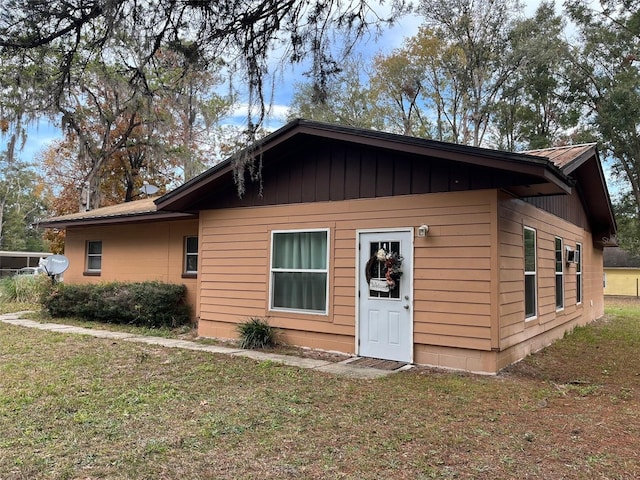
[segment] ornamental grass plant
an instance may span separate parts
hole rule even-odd
[[[51,289],[52,283],[51,279],[45,275],[38,275],[34,276],[14,276],[0,280],[0,303],[10,303],[33,304],[37,304],[48,294]]]
[[[240,347],[244,349],[257,349],[274,346],[276,342],[275,339],[276,333],[274,328],[270,325],[266,319],[255,317],[251,317],[249,320],[238,325],[237,329],[240,337]]]

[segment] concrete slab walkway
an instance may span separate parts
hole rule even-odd
[[[92,329],[68,325],[52,323],[43,323],[21,317],[28,312],[18,312],[0,315],[0,322],[22,327],[72,334],[86,335],[99,338],[114,339],[122,341],[155,345],[171,348],[179,348],[248,358],[258,361],[270,361],[294,367],[305,368],[342,376],[358,379],[375,379],[390,375],[399,370],[392,371],[373,368],[365,368],[349,365],[358,358],[351,358],[338,363],[321,360],[249,350],[212,345],[208,345],[196,342],[177,339],[138,335],[131,333]]]

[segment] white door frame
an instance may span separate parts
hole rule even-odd
[[[409,353],[410,363],[413,363],[414,357],[414,276],[415,249],[414,244],[415,236],[413,227],[402,227],[398,228],[357,229],[355,237],[355,250],[356,262],[355,283],[356,287],[355,292],[356,317],[355,326],[355,347],[356,355],[360,355],[360,293],[362,285],[360,283],[362,265],[360,261],[360,238],[361,234],[401,232],[405,233],[409,231],[411,239],[410,243],[411,263],[412,267],[409,272],[403,270],[402,276],[404,281],[408,281],[410,294],[409,307],[410,312],[409,315],[410,324],[409,335],[410,351]]]

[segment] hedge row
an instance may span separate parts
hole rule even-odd
[[[152,282],[127,283],[123,282],[112,282],[108,283],[75,285],[71,284],[58,284],[44,300],[44,306],[53,317],[79,317],[84,319],[110,323],[131,324],[149,327],[174,327],[186,324],[190,321],[190,310],[185,301],[186,287],[182,285]]]

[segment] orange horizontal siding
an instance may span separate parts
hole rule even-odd
[[[490,319],[486,316],[474,316],[462,313],[458,314],[452,314],[444,312],[420,312],[418,316],[420,321],[415,324],[446,325],[455,325],[465,327],[478,327],[489,328],[491,324]],[[420,327],[416,326],[417,330]]]
[[[479,292],[485,294],[490,294],[490,286],[489,282],[482,282],[470,280],[452,280],[436,279],[416,278],[414,284],[416,291],[413,298],[418,298],[422,291],[426,290],[432,292],[446,292],[456,294],[459,298],[469,292]]]
[[[424,268],[415,267],[415,274],[416,282],[423,279],[432,280],[470,281],[479,282],[490,282],[491,278],[491,271],[486,269],[476,270],[452,269],[440,269],[432,268],[432,266],[424,265]]]
[[[578,322],[584,322],[584,310],[576,306],[576,281],[575,266],[563,264],[564,308],[556,309],[555,262],[555,238],[560,237],[563,241],[563,255],[565,246],[575,247],[577,243],[581,243],[583,250],[583,294],[586,303],[598,297],[600,290],[589,271],[598,269],[599,258],[594,253],[591,236],[589,232],[558,217],[538,209],[527,203],[502,195],[499,209],[500,281],[499,309],[500,313],[500,349],[509,349],[522,342],[531,342],[533,338],[550,330],[568,328]],[[537,251],[537,318],[533,321],[524,321],[524,267],[523,230],[525,226],[536,229]]]
[[[491,288],[492,229],[491,222],[495,215],[491,205],[496,192],[480,191],[304,204],[213,210],[201,212],[203,270],[200,276],[202,294],[200,323],[225,321],[238,323],[248,316],[267,316],[274,325],[290,330],[349,335],[355,343],[356,307],[356,243],[358,230],[416,227],[425,223],[430,227],[428,238],[415,241],[414,270],[416,297],[414,302],[416,331],[422,315],[467,320],[451,326],[444,322],[429,323],[430,330],[440,326],[447,331],[429,337],[429,343],[448,345],[458,334],[468,345],[477,334],[483,337],[473,345],[483,349],[489,344]],[[270,241],[272,230],[318,229],[330,228],[329,309],[327,316],[268,310]],[[252,286],[246,301],[234,308],[232,290],[248,284]],[[237,252],[238,257],[248,250],[255,252],[239,261],[215,261],[221,252]],[[223,288],[215,277],[224,278]],[[448,282],[449,288],[443,288],[442,281]],[[216,274],[208,270],[215,267]],[[226,296],[226,300],[215,300]]]
[[[415,311],[419,311],[429,313],[460,313],[472,316],[484,316],[489,317],[491,307],[489,303],[484,304],[476,303],[466,303],[462,302],[453,304],[446,301],[440,301],[432,300],[430,301],[418,301],[414,302]]]

